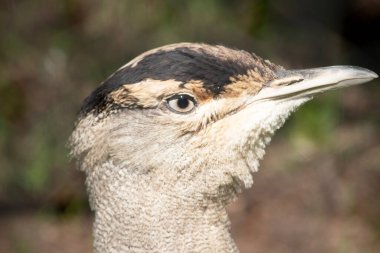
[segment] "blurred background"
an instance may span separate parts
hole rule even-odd
[[[60,1],[24,0],[1,0],[0,5],[0,253],[91,252],[91,232],[92,216],[87,203],[83,176],[68,159],[68,151],[65,146],[82,101],[97,85],[115,70],[141,52],[166,44],[185,41],[221,44],[253,52],[285,67],[300,68],[342,64],[366,67],[380,74],[380,0],[276,0],[242,0],[238,1],[216,0],[144,0],[136,1],[64,0]],[[244,192],[229,208],[234,237],[242,253],[257,252],[326,252],[380,252],[380,81],[376,80],[368,84],[322,95],[307,104],[289,119],[285,127],[281,129],[268,149],[260,171],[254,175],[254,188]]]

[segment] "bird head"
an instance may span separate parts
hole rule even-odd
[[[259,57],[254,54],[221,46],[214,46],[203,44],[181,43],[166,46],[149,51],[137,57],[119,69],[101,84],[85,101],[71,139],[72,154],[79,159],[81,169],[89,175],[96,174],[98,179],[110,177],[109,173],[101,169],[104,164],[112,164],[122,176],[112,175],[120,180],[133,180],[137,186],[144,180],[145,187],[150,187],[159,191],[174,192],[178,198],[186,198],[227,203],[243,188],[251,186],[252,182],[251,173],[257,170],[266,146],[277,129],[282,126],[286,119],[295,109],[318,93],[336,88],[362,83],[378,77],[371,71],[359,67],[339,66],[301,70],[287,70]]]

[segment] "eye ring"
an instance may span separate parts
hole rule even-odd
[[[195,108],[197,105],[197,103],[194,97],[188,94],[176,94],[166,99],[166,104],[167,108],[173,112],[182,114],[186,114],[192,112]]]

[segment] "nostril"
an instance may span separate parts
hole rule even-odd
[[[288,76],[281,78],[273,80],[267,83],[265,86],[270,87],[287,86],[300,81],[304,80],[305,79],[301,76],[299,75],[295,75],[293,76]]]

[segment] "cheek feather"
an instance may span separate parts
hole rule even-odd
[[[180,117],[170,118],[175,119],[174,121],[179,127],[181,135],[190,134],[194,134],[201,131],[208,131],[208,129],[212,127],[212,125],[219,121],[223,121],[227,117],[237,112],[244,104],[244,99],[230,98],[220,98],[211,100],[207,104],[199,105],[193,113]]]

